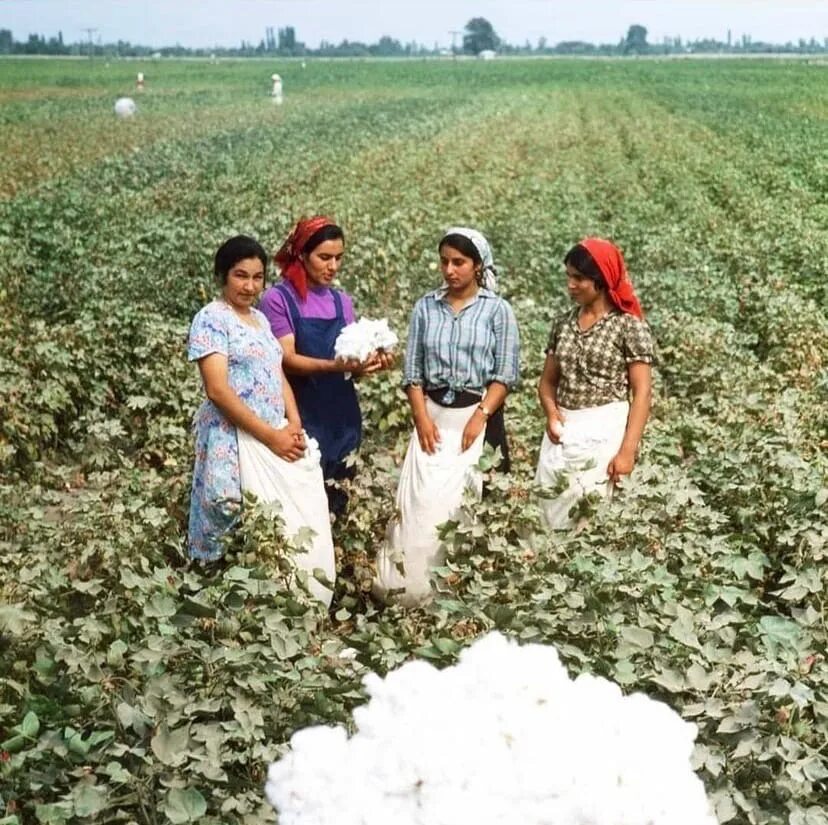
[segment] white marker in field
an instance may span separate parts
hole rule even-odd
[[[133,99],[127,97],[123,97],[116,100],[114,107],[114,111],[117,117],[122,119],[129,118],[135,115],[137,107]]]
[[[136,90],[141,93],[144,89],[144,76],[143,72],[138,72],[136,80]]]
[[[280,106],[283,102],[283,90],[282,81],[280,75],[274,73],[271,78],[273,84],[272,93],[272,102]]]

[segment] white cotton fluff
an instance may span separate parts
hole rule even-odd
[[[134,101],[131,98],[123,97],[116,100],[114,107],[115,114],[120,118],[128,118],[133,116],[137,112],[137,107]]]
[[[457,665],[440,670],[423,661],[410,661],[383,679],[371,673],[364,681],[371,700],[353,713],[357,732],[349,738],[342,727],[311,727],[293,735],[290,752],[270,768],[265,790],[283,825],[497,825],[716,825],[702,784],[689,765],[697,729],[665,705],[640,694],[625,697],[613,682],[586,675],[570,680],[553,647],[532,644],[521,646],[493,632],[464,650]]]
[[[334,348],[336,358],[342,360],[356,360],[362,363],[373,353],[379,350],[392,351],[398,343],[398,337],[390,328],[387,319],[374,320],[363,318],[358,321],[344,327],[337,338]]]

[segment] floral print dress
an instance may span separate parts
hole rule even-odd
[[[281,369],[282,351],[264,315],[256,309],[251,310],[259,329],[244,323],[225,301],[216,300],[203,307],[193,319],[188,340],[188,360],[197,361],[215,352],[228,357],[228,384],[244,403],[259,417],[275,427],[285,419]],[[188,546],[191,558],[214,561],[224,553],[222,537],[236,524],[241,508],[241,492],[237,430],[209,399],[205,399],[195,414],[193,425],[196,451],[190,510]]]

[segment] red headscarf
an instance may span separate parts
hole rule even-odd
[[[598,238],[586,238],[578,243],[588,251],[603,275],[611,302],[622,312],[631,314],[638,318],[643,320],[643,312],[628,275],[621,251],[613,244],[606,240]]]
[[[300,256],[305,245],[316,232],[326,226],[336,225],[332,219],[324,216],[316,216],[309,218],[300,218],[285,241],[275,255],[274,260],[281,272],[282,277],[293,285],[302,300],[307,298],[308,291],[306,270]]]

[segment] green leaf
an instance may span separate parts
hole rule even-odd
[[[623,639],[633,645],[645,649],[652,647],[654,643],[654,634],[649,630],[635,626],[623,626],[620,631]]]
[[[188,724],[173,731],[168,730],[167,725],[162,725],[156,735],[151,738],[151,748],[153,752],[163,764],[175,767],[185,763],[190,743],[190,733]]]
[[[168,792],[164,806],[164,813],[174,825],[180,825],[184,823],[195,822],[205,815],[207,808],[206,800],[200,792],[194,788],[181,789],[173,788]]]
[[[36,714],[32,710],[25,715],[19,729],[22,735],[30,738],[34,738],[40,730],[40,723]]]
[[[169,594],[163,593],[155,593],[144,607],[144,614],[149,617],[160,618],[172,617],[176,612],[177,608],[175,600]]]
[[[77,817],[89,817],[94,816],[107,808],[107,800],[108,794],[107,790],[84,781],[76,787],[73,793],[74,812]]]

